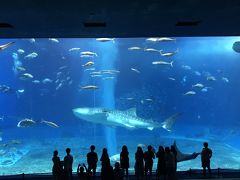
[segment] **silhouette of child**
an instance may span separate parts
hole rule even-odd
[[[211,176],[210,160],[212,156],[212,151],[209,147],[208,149],[208,143],[206,142],[203,143],[204,148],[202,150],[201,154],[201,158],[203,170],[203,175],[206,176],[206,168],[208,168],[209,175]]]
[[[115,165],[115,167],[113,171],[114,173],[114,180],[123,180],[124,173],[123,172],[121,168],[120,169],[120,165],[119,162],[116,162]]]
[[[84,163],[81,167],[81,164],[79,164],[77,170],[77,175],[79,180],[87,180],[88,176],[86,172],[84,172],[84,168],[85,168],[87,172],[87,169]]]

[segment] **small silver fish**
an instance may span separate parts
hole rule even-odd
[[[90,61],[88,62],[81,66],[85,67],[90,66],[91,66],[95,64],[93,61]]]
[[[229,79],[225,77],[222,77],[222,80],[227,83],[229,82]]]
[[[171,63],[164,61],[155,61],[151,63],[154,65],[171,65],[172,68],[173,66],[173,61],[169,62]]]
[[[91,77],[102,77],[102,75],[97,74],[95,75],[91,75]]]
[[[35,43],[37,41],[33,38],[29,38],[31,39],[28,39],[30,43]]]
[[[16,68],[15,66],[16,70],[21,71],[26,71],[26,68],[25,68],[21,66],[16,66]]]
[[[183,95],[188,96],[195,95],[197,93],[194,91],[189,91],[187,92]]]
[[[110,41],[115,42],[115,38],[96,38],[96,41],[103,42],[109,42]]]
[[[172,56],[178,53],[179,51],[179,49],[178,49],[174,52],[167,52],[163,53],[163,50],[160,50],[161,57],[162,56],[166,56],[164,57],[171,56]]]
[[[140,73],[140,71],[134,68],[131,68],[131,70],[137,73]]]
[[[63,85],[63,83],[59,83],[57,87],[56,86],[56,90],[59,90]]]
[[[81,89],[88,90],[94,90],[99,89],[97,86],[93,85],[87,85],[89,86],[84,86],[80,87]]]
[[[21,75],[20,78],[22,80],[24,80],[33,79],[33,75],[29,73],[25,73]]]
[[[49,41],[51,41],[55,43],[59,43],[59,40],[55,38],[49,38]]]
[[[170,80],[175,81],[177,79],[170,77],[167,78]]]
[[[134,100],[134,98],[130,97],[125,99],[129,100]]]
[[[191,70],[192,68],[190,66],[186,65],[182,65],[182,68],[186,70]]]
[[[94,56],[92,55],[80,55],[81,58],[94,58]]]
[[[97,56],[97,53],[89,51],[85,51],[80,53],[82,55],[84,55]]]
[[[40,82],[39,80],[33,80],[32,83],[37,84],[41,83]]]
[[[198,84],[192,85],[192,87],[203,88],[204,86],[204,85],[200,83],[196,83]]]
[[[94,71],[96,69],[94,68],[89,68],[87,69],[83,70],[85,71]]]
[[[137,47],[135,46],[134,47],[130,47],[127,49],[131,51],[142,50],[142,48],[141,47]]]
[[[201,73],[198,71],[194,71],[195,75],[200,76],[201,76]]]
[[[20,54],[23,54],[25,51],[23,49],[19,49],[16,51]]]
[[[56,123],[49,121],[42,120],[41,123],[43,123],[51,127],[55,128],[59,128],[59,127]]]
[[[100,74],[102,73],[99,71],[95,71],[93,72],[88,73],[91,75]]]
[[[176,39],[167,37],[153,37],[151,38],[147,38],[146,41],[153,42],[164,42],[175,41],[176,43]]]
[[[151,48],[144,48],[144,51],[147,52],[156,52],[161,53],[162,50],[159,50]]]
[[[79,51],[81,49],[79,48],[71,48],[67,51],[71,52],[74,51]]]
[[[51,83],[54,81],[48,78],[46,78],[42,80],[43,85],[44,84]]]
[[[32,59],[37,57],[39,55],[35,52],[33,52],[29,54],[24,57],[24,59]]]
[[[207,79],[209,81],[216,81],[216,78],[213,76],[208,76]]]
[[[111,80],[116,78],[114,77],[105,77],[101,79],[105,80]]]
[[[35,121],[31,119],[25,118],[26,119],[22,119],[22,120],[18,122],[17,127],[29,127],[37,123]]]

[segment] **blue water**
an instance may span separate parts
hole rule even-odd
[[[4,117],[0,122],[0,150],[1,158],[0,165],[1,169],[0,174],[51,172],[51,158],[53,150],[58,149],[62,159],[66,147],[71,147],[75,158],[75,165],[86,160],[85,156],[91,144],[96,144],[99,157],[103,147],[107,147],[110,156],[119,153],[123,144],[128,144],[131,158],[131,168],[133,168],[134,154],[137,144],[168,145],[177,140],[179,148],[188,153],[201,151],[203,141],[208,141],[214,153],[213,160],[213,167],[232,168],[240,168],[240,145],[239,141],[240,115],[240,83],[239,79],[240,65],[240,54],[231,49],[234,42],[240,40],[240,37],[180,37],[172,42],[147,42],[145,38],[118,38],[108,42],[100,42],[93,39],[58,39],[59,42],[54,42],[48,39],[35,39],[34,43],[27,39],[0,39],[0,45],[14,41],[16,43],[5,49],[0,51],[0,85],[6,85],[15,90],[25,89],[23,93],[8,93],[0,92],[0,117]],[[103,107],[111,109],[124,110],[135,107],[139,117],[146,119],[152,119],[160,123],[173,114],[178,112],[183,113],[175,122],[170,133],[162,128],[157,128],[151,131],[147,129],[132,129],[88,122],[73,115],[72,109],[80,107]],[[138,46],[142,48],[152,48],[166,52],[173,52],[179,49],[178,53],[169,57],[164,57],[158,52],[147,52],[143,50],[133,51],[127,49],[134,46]],[[107,69],[120,71],[119,73],[105,74],[100,77],[92,77],[89,73],[95,71],[86,71],[87,68],[93,68],[97,71]],[[179,165],[180,169],[200,168],[200,161],[198,157],[197,159]],[[24,118],[33,119],[37,123],[29,127],[17,127],[17,123]],[[79,54],[84,51],[96,52],[97,56],[82,59]],[[153,65],[152,61],[160,61],[173,62],[173,68],[169,65]],[[79,87],[95,84],[100,89],[94,90],[84,90]],[[41,120],[55,122],[59,127],[55,128],[42,124]],[[21,80],[20,76],[25,73],[33,74],[33,79]],[[199,82],[207,87],[207,91],[191,86]],[[32,52],[36,52],[38,56],[27,60],[26,56]],[[93,61],[95,65],[88,67],[82,67],[89,61]],[[195,95],[189,96],[183,95],[189,91],[196,91]],[[13,70],[20,65],[27,71]],[[49,78],[53,82],[41,83],[45,78]],[[206,80],[210,76],[214,76],[216,81]],[[77,51],[68,51],[72,48],[81,48]],[[34,80],[42,81],[38,84],[31,82]],[[114,77],[114,79],[103,80],[106,77]],[[23,49],[24,53],[19,53],[18,49]],[[137,69],[140,73],[130,69]],[[62,86],[56,90],[61,82]],[[225,155],[232,153],[231,157]],[[224,161],[230,162],[224,165]]]

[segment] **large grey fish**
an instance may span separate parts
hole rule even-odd
[[[3,50],[7,48],[16,42],[11,42],[6,44],[0,45],[0,50]]]

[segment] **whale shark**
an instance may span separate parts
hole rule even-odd
[[[82,108],[77,108],[73,109],[73,114],[79,118],[86,121],[94,123],[101,124],[113,127],[123,127],[129,129],[133,129],[144,128],[150,130],[152,130],[156,128],[163,128],[167,130],[167,131],[171,131],[171,129],[173,125],[176,120],[180,115],[180,113],[176,113],[165,120],[161,123],[154,121],[151,119],[144,119],[140,117],[137,116],[136,112],[136,108],[131,108],[127,110],[123,111],[119,110],[115,110],[104,108],[98,107],[94,108],[84,107],[80,107]]]

